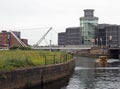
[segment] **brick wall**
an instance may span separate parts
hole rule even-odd
[[[18,41],[11,33],[6,31],[2,31],[1,33],[0,31],[0,48],[6,48],[4,47],[8,48],[14,46],[21,46],[21,45]],[[13,31],[14,34],[22,41],[27,45],[28,45],[28,40],[26,39],[21,39],[21,33],[17,31]]]

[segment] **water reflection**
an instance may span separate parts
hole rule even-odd
[[[114,66],[112,66],[112,64],[110,66],[109,62],[107,67],[100,67],[93,61],[97,59],[92,59],[92,60],[89,58],[81,58],[83,57],[79,58],[80,59],[76,61],[78,62],[76,62],[77,66],[75,69],[75,71],[73,77],[71,78],[70,79],[69,85],[64,88],[65,89],[119,89],[120,79],[120,69],[118,61],[115,66],[115,64],[114,60],[112,63],[114,63]],[[86,62],[88,63],[85,63]]]
[[[96,59],[84,57],[78,57],[74,58],[76,59],[76,67],[74,72],[72,76],[67,78],[62,79],[56,82],[46,85],[42,88],[40,88],[40,86],[32,88],[33,89],[120,89],[119,87],[120,83],[120,60],[110,59],[107,66],[105,67],[101,67],[97,65],[96,60]]]

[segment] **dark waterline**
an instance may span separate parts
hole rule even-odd
[[[55,83],[45,84],[43,87],[39,86],[33,87],[30,89],[120,89],[120,61],[116,59],[111,59],[107,62],[109,63],[106,67],[98,66],[96,62],[96,59],[85,57],[75,57],[76,63],[76,65],[73,75],[69,77],[69,76],[58,81],[53,82]]]

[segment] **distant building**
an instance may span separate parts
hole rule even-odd
[[[21,45],[18,41],[11,33],[11,32],[3,31],[1,32],[0,33],[0,47],[1,49],[8,48],[14,46],[21,46]],[[28,44],[28,40],[26,39],[21,39],[21,35],[20,32],[14,31],[13,32],[21,41],[23,41],[27,46]]]
[[[58,45],[80,45],[81,43],[81,31],[80,27],[69,27],[71,28],[66,28],[66,32],[59,33],[58,36]]]
[[[27,45],[28,45],[28,39],[21,39],[21,41]]]
[[[80,27],[72,27],[70,28],[66,28],[66,45],[80,45],[81,43],[81,31]]]
[[[94,44],[99,45],[114,46],[120,46],[120,25],[106,24],[98,24],[98,17],[95,17],[94,14],[94,10],[92,9],[85,9],[84,12],[84,17],[80,17],[80,27],[76,27],[68,28],[67,27],[66,32],[60,33],[58,35],[58,45],[81,45],[79,44],[87,45]]]
[[[58,33],[58,45],[66,45],[66,32],[60,32],[62,33]]]
[[[95,38],[99,40],[96,40],[96,44],[100,45],[104,45],[115,46],[116,44],[116,46],[120,45],[120,25],[116,25],[106,24],[98,24],[97,28],[96,26]]]
[[[0,34],[0,48],[5,48],[10,46],[10,32],[4,31],[3,30]]]
[[[84,12],[84,17],[80,17],[80,25],[82,32],[82,44],[88,45],[92,43],[94,43],[95,33],[95,26],[97,26],[98,22],[98,17],[94,17],[94,10],[92,9],[85,9]]]

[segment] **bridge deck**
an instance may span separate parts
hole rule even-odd
[[[90,45],[81,45],[73,46],[75,45],[71,46],[70,45],[66,46],[50,46],[52,47],[48,46],[40,46],[32,49],[57,49],[55,50],[59,49],[57,50],[62,49],[67,49],[65,50],[70,49],[76,49],[74,50],[81,49],[92,49],[90,48],[94,46]]]

